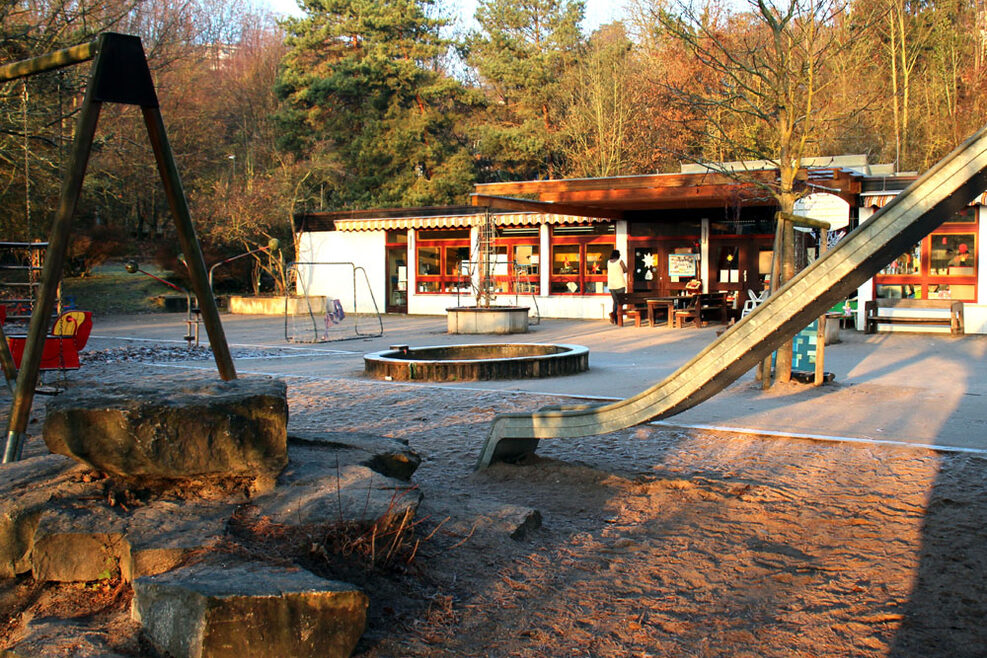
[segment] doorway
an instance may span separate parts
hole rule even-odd
[[[387,231],[386,258],[387,275],[386,280],[386,313],[393,313],[408,314],[408,280],[407,231]]]
[[[656,297],[660,297],[678,294],[685,289],[689,281],[700,276],[701,265],[695,239],[687,238],[666,239],[641,241],[636,240],[628,246],[631,253],[631,291],[653,293]]]

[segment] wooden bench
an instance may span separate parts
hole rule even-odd
[[[655,296],[654,292],[632,292],[628,293],[624,293],[621,299],[617,320],[617,326],[623,326],[625,321],[633,321],[636,327],[641,327],[643,320],[647,318],[647,302],[646,300]]]
[[[958,300],[939,299],[882,298],[865,302],[865,333],[875,333],[879,324],[899,324],[948,326],[952,335],[964,335],[964,309],[963,302]],[[891,309],[893,314],[881,314],[881,309]]]
[[[701,293],[693,295],[685,308],[674,312],[675,328],[683,328],[687,322],[691,322],[698,327],[706,326],[709,318],[716,315],[721,323],[728,322],[728,314],[727,293]]]

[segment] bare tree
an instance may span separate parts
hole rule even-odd
[[[826,62],[847,45],[843,31],[832,28],[845,11],[845,0],[785,0],[775,3],[764,0],[748,0],[747,12],[729,13],[716,3],[695,4],[687,1],[668,6],[650,4],[650,11],[638,13],[657,22],[647,27],[656,38],[672,39],[692,55],[701,69],[682,84],[668,83],[671,97],[683,110],[692,139],[693,151],[680,154],[685,159],[692,159],[732,177],[755,185],[776,201],[781,212],[791,213],[798,198],[810,192],[800,174],[802,159],[812,153],[823,124],[841,119],[849,110],[821,102],[830,83]],[[784,259],[779,284],[794,276],[794,231],[790,222],[780,222]],[[779,172],[777,177],[755,176],[748,166],[725,167],[722,160],[766,162]],[[791,349],[780,351],[777,366],[778,382],[790,379]]]

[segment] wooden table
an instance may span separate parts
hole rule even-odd
[[[674,312],[677,300],[687,299],[679,296],[668,296],[664,297],[650,298],[645,300],[647,305],[647,312],[650,326],[655,327],[655,310],[663,307],[666,309],[667,325],[671,329],[674,325]]]

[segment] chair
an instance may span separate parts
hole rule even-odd
[[[683,328],[690,320],[694,326],[699,327],[705,326],[701,316],[701,295],[695,293],[689,299],[685,307],[674,311],[674,322],[675,328]]]
[[[749,299],[744,302],[744,304],[741,315],[742,318],[750,313],[766,299],[769,291],[764,289],[759,295],[749,288],[748,293]]]

